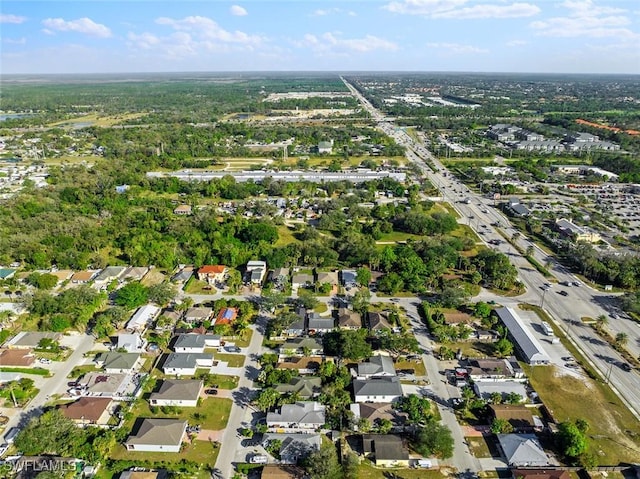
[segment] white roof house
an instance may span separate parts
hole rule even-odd
[[[509,380],[507,381],[483,381],[475,382],[473,385],[474,390],[481,399],[489,400],[494,393],[499,393],[503,395],[503,397],[509,394],[514,393],[519,395],[524,399],[528,398],[525,386],[521,382]]]
[[[141,336],[137,332],[132,334],[119,334],[117,337],[117,349],[123,349],[130,353],[138,352],[142,352],[144,345],[144,341]]]
[[[157,316],[160,312],[160,308],[151,304],[147,304],[139,308],[126,324],[126,329],[133,331],[142,331],[148,327]]]
[[[309,401],[307,402],[302,401],[292,404],[283,404],[279,412],[273,412],[267,413],[266,423],[269,428],[282,429],[299,429],[314,430],[322,427],[325,423],[325,406],[315,401]]]
[[[550,465],[549,458],[544,451],[537,437],[533,434],[498,434],[497,437],[501,448],[509,466],[526,467],[541,467]]]
[[[514,309],[504,307],[496,310],[497,315],[507,328],[510,335],[513,339],[517,348],[521,353],[525,361],[531,365],[545,365],[550,363],[550,359],[540,343],[533,335],[531,328],[526,326],[524,322],[518,315]]]

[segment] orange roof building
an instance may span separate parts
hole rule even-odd
[[[29,367],[34,363],[36,358],[31,349],[5,349],[0,354],[0,366],[14,366]]]
[[[91,397],[85,396],[72,403],[60,406],[60,410],[64,416],[81,424],[106,424],[110,417],[109,407],[112,401],[110,398],[96,397]]]
[[[238,312],[237,308],[222,308],[219,312],[216,318],[215,325],[219,325],[230,324],[237,318]]]

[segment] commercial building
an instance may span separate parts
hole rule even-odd
[[[506,327],[518,350],[521,354],[523,359],[530,365],[545,365],[551,362],[549,357],[544,350],[538,340],[534,337],[530,328],[526,327],[523,321],[512,308],[503,307],[495,310],[499,318]]]

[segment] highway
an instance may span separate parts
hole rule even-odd
[[[625,371],[619,365],[625,362],[620,355],[597,335],[593,329],[579,321],[583,317],[595,318],[601,315],[609,316],[612,311],[612,294],[600,292],[586,286],[561,287],[560,283],[579,281],[569,271],[554,261],[551,266],[552,272],[559,283],[545,290],[549,281],[530,264],[500,233],[498,228],[509,240],[517,230],[510,225],[508,219],[492,206],[493,200],[485,198],[469,189],[455,178],[428,150],[424,145],[416,143],[407,133],[386,120],[356,89],[343,78],[343,82],[369,112],[382,130],[407,149],[407,158],[419,167],[422,172],[440,192],[444,200],[450,202],[461,216],[460,222],[468,224],[488,246],[508,255],[512,263],[518,270],[519,279],[527,289],[526,293],[518,297],[518,301],[542,306],[551,315],[555,322],[582,351],[591,363],[610,384],[640,421],[640,376],[637,371]],[[609,319],[609,328],[613,336],[619,331],[627,332],[629,341],[627,347],[632,354],[638,355],[640,347],[640,328],[627,318]],[[538,248],[534,248],[534,256],[543,265],[548,255]],[[523,251],[531,243],[521,234],[517,242]],[[500,245],[490,245],[490,240],[501,240]],[[565,291],[567,296],[560,295],[559,291]],[[433,167],[428,166],[425,160],[429,161]],[[469,202],[460,202],[468,198]]]

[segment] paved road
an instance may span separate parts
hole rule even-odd
[[[241,447],[241,439],[238,433],[239,429],[251,423],[254,410],[249,403],[255,392],[253,381],[257,376],[260,369],[257,359],[262,352],[263,333],[267,322],[267,317],[260,315],[255,325],[251,327],[253,332],[250,344],[243,352],[247,357],[244,368],[244,373],[240,377],[238,386],[232,393],[234,403],[232,407],[227,425],[223,433],[220,449],[216,464],[216,476],[226,479],[233,477],[235,462],[245,462],[248,451]]]
[[[53,363],[48,367],[54,375],[50,378],[47,378],[43,384],[37,396],[31,400],[25,409],[18,414],[12,417],[6,426],[5,431],[8,432],[12,427],[25,424],[32,417],[42,414],[42,408],[48,401],[51,395],[66,390],[66,383],[69,381],[68,376],[73,368],[84,361],[84,354],[93,349],[94,339],[91,335],[79,334],[78,335],[66,336],[61,340],[61,345],[67,345],[74,350],[67,360],[61,363]]]
[[[624,361],[615,350],[601,340],[591,328],[575,326],[573,322],[585,316],[595,318],[603,314],[608,315],[611,311],[612,296],[583,286],[570,288],[566,297],[554,292],[553,288],[546,293],[542,288],[548,280],[532,267],[526,259],[511,245],[504,243],[495,248],[509,256],[511,261],[518,269],[520,279],[527,288],[527,293],[518,299],[536,304],[542,304],[560,327],[564,328],[566,332],[599,371],[611,384],[635,415],[640,420],[640,376],[637,371],[627,372],[617,366]],[[349,89],[369,112],[382,130],[395,139],[397,143],[407,148],[407,156],[438,189],[444,200],[449,201],[471,228],[485,241],[496,239],[505,240],[498,230],[500,230],[510,239],[515,231],[505,216],[492,206],[492,201],[477,194],[453,177],[441,163],[422,144],[418,144],[405,132],[386,120],[355,88],[343,79]],[[629,335],[629,349],[635,354],[640,348],[640,328],[625,320],[610,320],[610,328],[615,331],[622,330]],[[556,264],[552,272],[559,282],[577,280],[574,276],[562,266]],[[547,255],[539,249],[534,251],[535,258],[544,263]],[[519,243],[523,244],[528,241],[520,235]],[[497,221],[501,222],[499,227],[491,226]],[[469,202],[460,202],[468,198]],[[426,159],[433,167],[427,165]],[[556,290],[564,288],[559,285]]]

